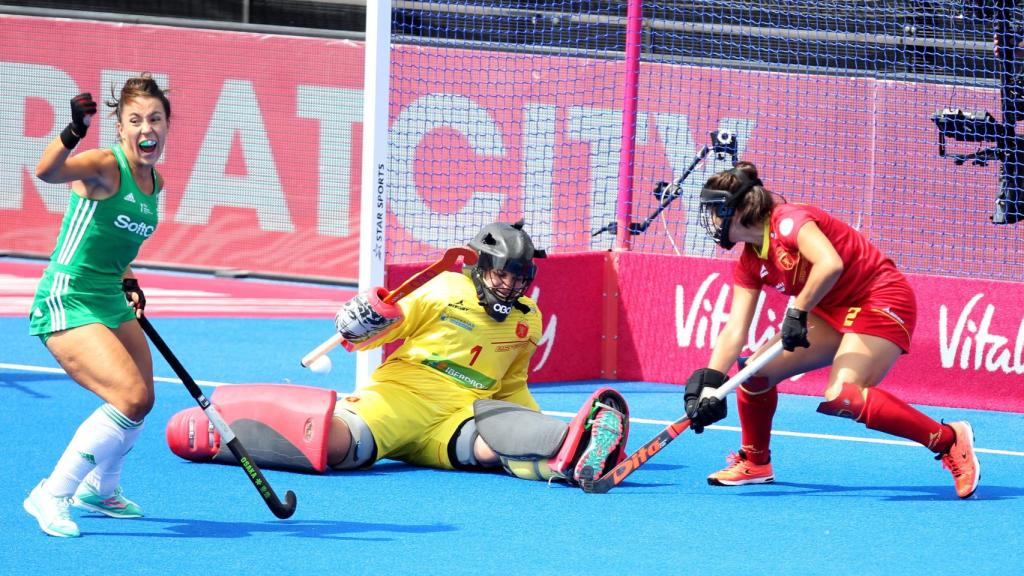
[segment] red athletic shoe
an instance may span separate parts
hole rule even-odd
[[[953,430],[956,439],[947,452],[940,454],[935,458],[942,461],[943,467],[949,470],[953,476],[957,493],[960,498],[968,498],[976,491],[980,478],[980,464],[975,453],[973,443],[973,429],[967,421],[947,423]]]
[[[736,486],[750,484],[770,483],[774,481],[774,475],[770,462],[765,464],[755,464],[748,460],[745,452],[741,449],[738,453],[731,453],[727,458],[729,465],[725,468],[708,476],[707,480],[710,485],[727,486]]]

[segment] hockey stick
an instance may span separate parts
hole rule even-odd
[[[690,426],[690,419],[685,415],[671,424],[610,471],[596,480],[582,480],[580,484],[585,493],[605,493],[620,484],[633,472],[661,450]],[[782,343],[780,339],[762,353],[751,360],[737,373],[708,397],[715,397],[721,400],[734,389],[747,380],[782,352]]]
[[[257,465],[235,435],[230,427],[210,402],[149,321],[144,314],[137,319],[147,335],[197,402],[222,438],[266,503],[275,516],[281,519],[286,519],[292,516],[296,508],[297,503],[295,494],[289,490],[284,497],[286,502],[282,503]]]
[[[442,272],[451,269],[461,256],[464,265],[474,265],[477,260],[477,252],[467,247],[454,247],[446,250],[438,260],[409,278],[393,290],[388,293],[383,302],[393,304],[406,296]],[[315,361],[340,344],[351,352],[350,344],[344,340],[340,333],[336,333],[304,356],[300,361],[301,366],[308,368]]]

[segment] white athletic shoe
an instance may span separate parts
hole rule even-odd
[[[80,531],[76,523],[71,519],[70,512],[71,497],[56,497],[49,494],[43,487],[45,480],[44,478],[31,492],[23,503],[24,509],[36,519],[41,529],[46,533],[53,536],[67,538],[80,536]]]
[[[105,498],[97,494],[83,482],[76,492],[71,503],[76,507],[104,514],[110,517],[120,519],[143,517],[142,509],[134,502],[124,497],[122,488],[118,486],[110,497]]]

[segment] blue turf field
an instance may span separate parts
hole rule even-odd
[[[388,462],[362,473],[319,476],[265,471],[277,492],[296,491],[298,510],[289,521],[275,520],[238,467],[186,463],[169,452],[162,434],[169,415],[195,403],[179,383],[159,381],[157,404],[125,466],[124,488],[148,513],[142,520],[116,520],[76,511],[83,538],[68,541],[45,536],[21,507],[23,497],[51,468],[80,421],[98,406],[96,399],[66,378],[37,339],[27,337],[24,319],[0,317],[0,428],[4,431],[5,494],[0,501],[0,573],[5,574],[283,574],[629,574],[916,575],[1017,573],[1024,562],[1024,415],[921,407],[932,416],[949,420],[967,417],[975,427],[983,468],[982,483],[974,499],[957,500],[948,473],[921,447],[872,441],[890,439],[847,421],[815,414],[816,399],[783,394],[775,428],[775,484],[740,488],[710,487],[703,480],[739,442],[734,415],[699,437],[687,431],[619,487],[606,495],[589,495],[565,486],[522,481],[502,475],[431,471]],[[348,390],[352,388],[353,358],[337,350],[331,375],[314,375],[297,367],[298,358],[329,334],[330,320],[189,319],[156,317],[152,321],[196,380],[220,382],[292,382]],[[615,383],[630,402],[633,419],[630,446],[634,450],[680,414],[680,388],[657,384]],[[589,391],[604,381],[534,386],[540,405],[560,417],[575,411]],[[173,380],[172,370],[157,357],[156,376]]]

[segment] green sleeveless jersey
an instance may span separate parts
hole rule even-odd
[[[143,195],[136,184],[126,158],[118,144],[111,148],[117,159],[120,170],[120,186],[116,194],[104,200],[91,200],[72,193],[51,258],[49,268],[75,276],[111,275],[120,278],[137,255],[143,242],[154,232],[158,223],[156,182],[152,196]],[[151,174],[155,180],[155,171]]]
[[[136,316],[121,291],[121,278],[138,253],[143,241],[154,232],[158,221],[156,187],[152,196],[144,195],[135,183],[130,167],[119,145],[110,149],[116,156],[120,171],[120,186],[116,194],[104,200],[91,200],[71,193],[69,203],[50,262],[39,283],[30,313],[30,335],[40,335],[45,340],[51,333],[92,323],[101,323],[113,329]]]

